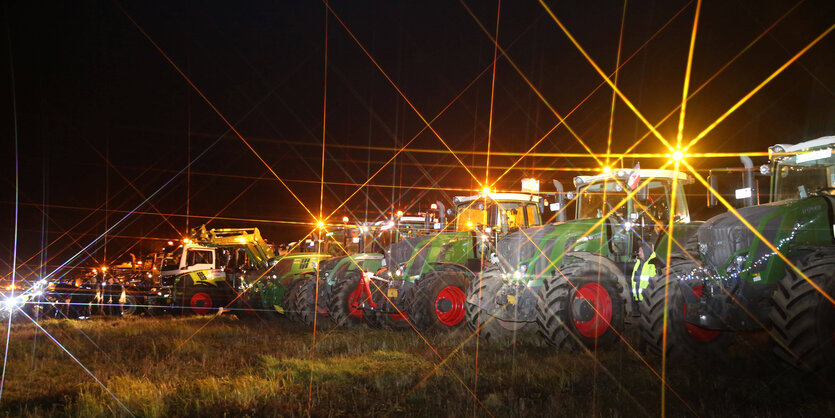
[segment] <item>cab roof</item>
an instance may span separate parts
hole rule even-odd
[[[778,153],[793,153],[811,149],[822,148],[835,144],[835,136],[825,136],[823,137],[794,144],[777,144],[769,148],[770,151]]]
[[[491,200],[498,201],[508,201],[531,202],[538,202],[541,196],[523,193],[487,193],[487,195]],[[471,202],[484,196],[484,193],[471,196],[455,196],[453,199],[454,204]]]
[[[611,172],[592,176],[579,176],[575,177],[575,185],[579,186],[614,178],[621,180],[626,180],[635,171],[631,169],[618,169]],[[645,179],[654,177],[664,179],[673,179],[674,175],[682,182],[689,183],[693,180],[685,173],[680,171],[653,169],[639,169],[640,179]]]

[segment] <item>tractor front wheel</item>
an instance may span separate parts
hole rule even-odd
[[[457,329],[464,324],[466,315],[465,311],[466,297],[465,293],[469,285],[470,277],[462,272],[454,269],[447,269],[438,271],[427,273],[415,283],[415,288],[410,300],[409,312],[414,324],[419,330],[432,332],[436,331]]]
[[[216,312],[218,307],[212,289],[206,286],[195,286],[187,289],[185,296],[185,300],[190,311],[191,312],[198,315],[204,315]]]
[[[581,346],[602,348],[612,345],[617,342],[624,327],[625,308],[621,287],[616,278],[598,272],[596,266],[587,266],[585,261],[575,261],[560,269],[555,275],[544,280],[544,285],[540,292],[537,307],[537,321],[540,331],[549,343],[561,350],[577,351]]]
[[[328,302],[328,310],[331,318],[336,324],[348,327],[354,327],[360,325],[364,316],[364,312],[362,308],[362,304],[367,297],[364,291],[360,286],[362,272],[354,270],[346,273],[344,277],[337,278],[332,288],[330,298]]]
[[[689,289],[695,297],[700,298],[703,290],[702,285],[692,286],[686,283],[680,284],[679,277],[686,276],[698,266],[688,259],[672,263],[669,284],[665,284],[665,272],[661,271],[659,275],[651,279],[647,287],[643,292],[643,300],[639,306],[641,315],[640,328],[642,342],[648,351],[661,355],[664,350],[664,320],[666,315],[666,352],[669,357],[682,359],[711,358],[717,358],[733,340],[733,333],[707,329],[685,322],[686,304],[682,289]]]
[[[495,303],[495,299],[504,284],[500,276],[501,272],[498,267],[490,267],[471,281],[467,291],[467,300],[471,301],[466,304],[466,318],[469,329],[474,332],[480,328],[479,336],[490,344],[505,345],[510,345],[525,341],[537,345],[542,345],[542,338],[537,335],[537,326],[535,322],[515,322],[504,320],[481,311],[481,306],[470,302],[487,301],[493,305],[496,311],[503,309],[515,309],[515,305],[504,307]]]
[[[790,269],[784,278],[778,282],[778,289],[774,297],[774,309],[771,314],[773,326],[773,334],[776,340],[775,351],[780,358],[792,365],[824,375],[835,372],[835,304],[828,298],[835,297],[835,253],[822,251],[809,256],[798,265],[809,281]]]

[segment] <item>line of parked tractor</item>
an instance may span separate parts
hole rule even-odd
[[[742,167],[711,170],[709,176],[662,169],[607,169],[600,175],[575,177],[572,191],[555,182],[555,193],[538,193],[538,187],[527,187],[524,193],[498,193],[487,190],[475,195],[454,197],[450,208],[438,201],[419,213],[397,213],[377,222],[362,222],[346,217],[337,225],[320,226],[305,239],[278,249],[264,240],[257,228],[194,229],[190,237],[148,257],[72,279],[30,282],[27,289],[4,301],[5,313],[21,310],[31,317],[84,317],[99,313],[116,315],[229,312],[241,316],[283,316],[312,326],[315,316],[328,317],[339,325],[440,332],[466,326],[489,343],[508,344],[540,339],[561,350],[576,350],[585,346],[603,348],[621,340],[627,327],[638,327],[643,348],[683,358],[724,352],[737,331],[769,330],[777,353],[789,363],[815,370],[832,370],[835,357],[835,183],[835,135],[791,145],[779,144],[769,148],[769,162],[757,168],[744,156]],[[688,208],[708,195],[707,209],[693,214]],[[718,196],[707,193],[707,184],[720,192]]]

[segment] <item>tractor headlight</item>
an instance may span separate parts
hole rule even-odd
[[[13,297],[6,297],[2,302],[2,309],[9,311],[12,311],[21,306],[25,303],[26,300],[24,295],[20,295]]]
[[[762,175],[766,175],[766,176],[771,174],[771,170],[769,165],[768,164],[764,164],[760,166],[759,170]]]

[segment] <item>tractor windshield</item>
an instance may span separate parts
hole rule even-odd
[[[779,201],[792,199],[805,198],[811,193],[824,189],[835,187],[835,158],[832,154],[832,149],[827,148],[820,150],[812,151],[786,157],[777,161],[774,173],[774,201]]]
[[[658,179],[648,182],[646,195],[640,192],[633,196],[628,202],[621,204],[628,194],[619,183],[614,181],[601,181],[590,185],[581,191],[578,201],[578,219],[600,218],[613,210],[622,219],[630,219],[628,213],[633,213],[632,218],[636,218],[640,215],[647,215],[650,221],[668,222],[671,197],[671,181]],[[688,211],[683,190],[679,181],[676,199],[676,208],[675,221],[689,221]]]
[[[183,250],[182,247],[176,249],[172,252],[166,255],[162,263],[161,270],[164,271],[168,271],[178,269]]]
[[[491,201],[486,206],[482,200],[470,203],[459,205],[456,226],[456,231],[468,231],[477,226],[501,228],[502,232],[526,227],[541,225],[541,219],[538,207],[535,202],[523,201]]]

